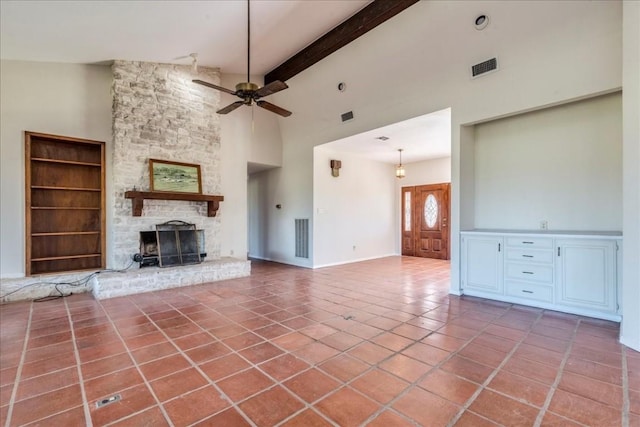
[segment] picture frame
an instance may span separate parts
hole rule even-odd
[[[200,165],[187,163],[155,159],[149,159],[150,189],[153,192],[162,192],[202,194],[201,170]]]

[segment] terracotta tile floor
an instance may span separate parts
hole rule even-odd
[[[449,262],[405,257],[389,258],[315,270],[304,269],[264,262],[253,262],[252,277],[100,301],[85,293],[47,302],[6,304],[0,307],[0,420],[3,425],[79,426],[83,425],[156,426],[412,426],[498,426],[640,426],[640,354],[618,344],[618,324],[555,312],[448,294]],[[96,403],[115,395],[121,399],[98,408]]]

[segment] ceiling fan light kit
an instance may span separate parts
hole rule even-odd
[[[211,83],[196,79],[192,80],[195,83],[209,87],[238,97],[242,99],[233,103],[217,111],[218,114],[226,114],[244,105],[252,106],[254,103],[260,107],[283,117],[291,116],[291,112],[274,104],[268,102],[260,99],[262,98],[288,88],[287,84],[278,80],[270,83],[263,87],[260,87],[256,84],[250,82],[250,0],[247,0],[247,82],[242,82],[237,84],[234,91]],[[196,59],[194,56],[194,64]]]

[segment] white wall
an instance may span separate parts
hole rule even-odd
[[[221,250],[222,256],[230,256],[245,259],[250,250],[249,241],[260,242],[260,228],[258,224],[253,225],[252,218],[259,219],[261,206],[248,203],[248,188],[250,180],[247,175],[247,162],[256,163],[273,167],[282,165],[282,143],[276,114],[254,106],[250,108],[243,106],[226,115],[220,115],[221,131],[221,151],[222,195],[226,198],[221,204],[221,214],[223,220]],[[223,87],[233,89],[237,83],[246,80],[246,76],[231,74],[221,74],[221,83]],[[220,101],[220,108],[234,102],[239,98],[221,92]],[[252,76],[252,81],[257,82],[262,80]],[[253,236],[247,236],[251,232]]]
[[[400,228],[396,220],[396,180],[393,166],[385,163],[368,160],[353,154],[340,153],[323,147],[315,147],[314,152],[314,177],[313,193],[314,205],[313,228],[314,241],[313,254],[313,267],[319,267],[387,256],[399,253],[394,244]],[[333,177],[329,166],[331,159],[339,160],[343,163],[338,177]]]
[[[474,197],[468,181],[474,177],[467,172],[472,166],[468,129],[461,126],[617,90],[621,85],[621,2],[545,2],[529,1],[509,2],[459,1],[455,2],[420,2],[288,81],[291,88],[276,95],[278,102],[293,111],[293,116],[279,120],[283,138],[283,163],[279,189],[290,210],[282,220],[289,222],[294,218],[312,214],[313,209],[312,150],[314,146],[448,107],[452,110],[452,292],[459,288],[459,226],[474,221],[473,208],[463,210],[462,206]],[[469,65],[495,56],[499,58],[499,71],[476,79],[469,77]],[[294,262],[287,233],[283,239],[269,239],[268,250],[282,255],[281,262]],[[491,24],[482,32],[476,31],[471,23],[478,12],[491,15]],[[353,109],[355,119],[346,123],[340,122],[340,114]],[[343,93],[333,90],[338,81],[345,81],[350,89]],[[280,218],[274,218],[267,228],[278,230]]]
[[[451,182],[451,157],[442,157],[444,158],[431,159],[419,162],[410,163],[404,165],[406,174],[405,178],[396,181],[398,184],[398,188],[402,187],[420,185],[446,183]]]
[[[621,343],[640,351],[640,282],[640,140],[640,2],[625,0],[623,28],[624,33],[623,46],[623,149],[623,243],[622,304],[623,316],[621,328]]]
[[[111,89],[112,75],[110,66],[43,63],[11,61],[1,61],[0,66],[0,238],[0,277],[23,277],[25,272],[25,239],[24,130],[97,140],[106,142],[107,164],[107,223],[112,218],[113,202],[110,183],[111,147]],[[112,237],[107,228],[107,247],[111,247]],[[113,263],[110,255],[108,264]]]
[[[548,228],[554,230],[622,230],[622,117],[621,94],[617,93],[596,98],[481,124],[475,126],[475,228],[512,229],[538,229],[542,220],[548,221]]]

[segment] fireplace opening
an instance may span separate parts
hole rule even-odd
[[[154,266],[165,267],[194,264],[201,263],[203,259],[206,255],[204,241],[204,230],[198,230],[195,225],[177,220],[173,220],[160,224],[156,224],[156,231],[140,231],[140,254],[141,256],[140,267]]]

